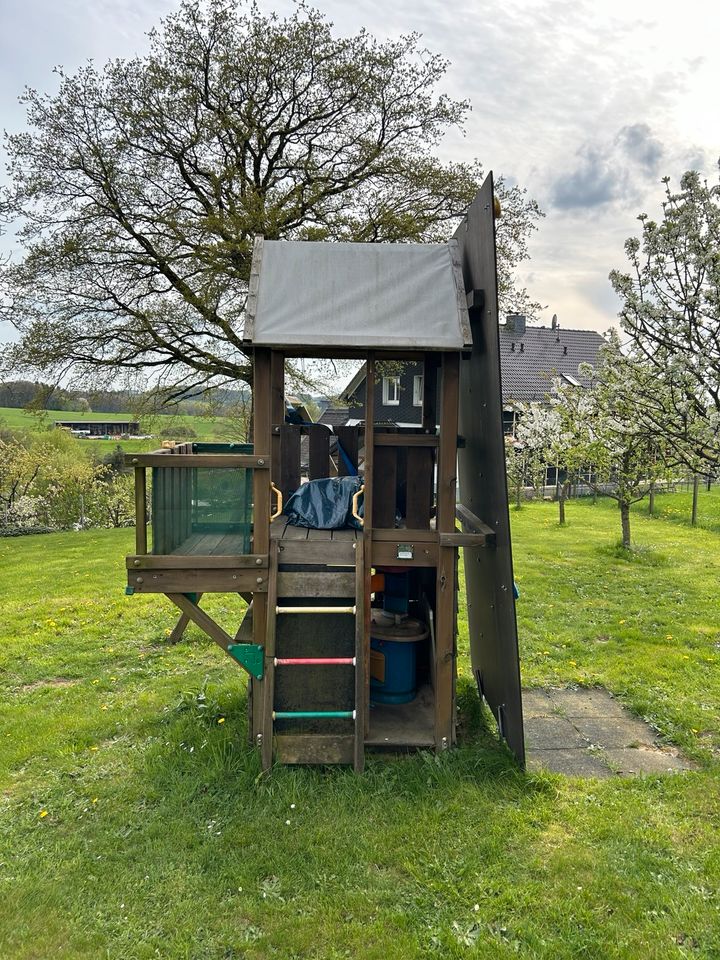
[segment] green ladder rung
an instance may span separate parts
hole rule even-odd
[[[273,711],[273,720],[280,719],[313,719],[317,718],[338,719],[355,719],[356,713],[354,709],[350,711]]]

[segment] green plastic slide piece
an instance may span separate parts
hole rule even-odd
[[[230,644],[227,649],[227,652],[254,677],[259,680],[263,679],[264,669],[264,651],[262,646],[255,644]]]
[[[129,596],[130,596],[134,595],[135,589],[134,591],[134,587],[127,585],[125,588],[125,594]]]

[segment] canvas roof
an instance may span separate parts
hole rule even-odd
[[[295,241],[266,241],[257,237],[253,257],[245,334],[245,340],[259,346],[298,348],[309,347],[391,350],[396,349],[460,350],[472,344],[456,240],[441,244],[386,244]]]

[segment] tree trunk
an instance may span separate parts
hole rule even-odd
[[[516,486],[516,505],[517,509],[520,509],[522,505],[522,480],[518,479]]]
[[[565,525],[565,504],[570,487],[570,483],[566,482],[558,487],[559,520],[561,526]]]
[[[630,506],[629,502],[622,500],[619,503],[619,507],[621,514],[622,536],[622,546],[627,549],[631,549],[630,516]]]
[[[697,523],[698,503],[699,485],[699,475],[696,473],[693,477],[693,495],[692,504],[691,525],[695,526]]]
[[[653,517],[655,510],[655,481],[652,481],[649,488],[649,515]]]

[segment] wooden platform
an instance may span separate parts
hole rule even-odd
[[[413,701],[403,704],[371,704],[369,733],[364,740],[367,747],[384,748],[402,747],[423,748],[433,747],[435,743],[434,732],[435,713],[434,694],[430,685],[424,685],[419,689],[418,694]]]
[[[212,533],[194,533],[183,541],[172,551],[171,555],[184,556],[240,556],[249,552],[245,545],[245,539],[242,534]]]
[[[333,530],[311,529],[290,524],[285,517],[280,517],[271,523],[270,531],[272,539],[287,541],[355,542],[362,532],[352,528]]]

